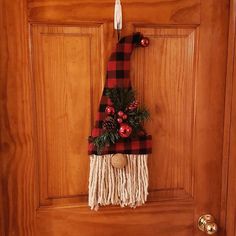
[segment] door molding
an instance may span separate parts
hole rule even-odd
[[[223,168],[222,187],[222,209],[226,209],[222,213],[221,217],[222,225],[226,225],[225,235],[230,236],[236,236],[236,201],[235,203],[236,195],[236,188],[235,184],[236,178],[236,119],[236,0],[231,0],[230,3],[229,31],[228,44],[228,56],[227,69],[226,86],[225,109],[224,141],[223,158],[222,164]]]

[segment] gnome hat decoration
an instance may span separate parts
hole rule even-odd
[[[148,171],[147,162],[148,154],[151,153],[151,136],[147,134],[143,126],[143,122],[150,116],[145,106],[140,106],[138,102],[135,98],[135,94],[131,87],[130,76],[130,58],[134,48],[140,46],[146,47],[149,43],[149,39],[144,37],[139,33],[135,33],[119,40],[117,44],[116,49],[111,55],[107,67],[107,74],[105,86],[101,99],[96,121],[95,126],[92,130],[92,134],[89,138],[90,171],[89,180],[89,206],[93,209],[97,210],[99,206],[106,205],[115,205],[135,207],[146,203],[148,192]]]

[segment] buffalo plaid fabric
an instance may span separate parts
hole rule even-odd
[[[116,49],[111,55],[108,63],[107,70],[107,74],[105,86],[101,100],[99,109],[96,120],[95,126],[92,131],[92,138],[99,136],[103,133],[102,125],[103,121],[106,117],[105,110],[108,105],[113,105],[109,98],[105,94],[105,89],[118,88],[131,88],[130,73],[130,59],[132,52],[135,47],[140,46],[140,43],[142,36],[139,32],[134,34],[123,38],[117,43]],[[117,153],[132,154],[146,154],[151,153],[151,135],[144,135],[133,138],[122,138],[116,143],[108,147],[104,148],[101,154],[113,154]],[[98,154],[95,145],[91,142],[89,142],[89,155],[94,154]]]

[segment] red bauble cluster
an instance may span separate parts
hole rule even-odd
[[[123,122],[128,119],[128,116],[122,111],[118,111],[116,120],[119,124],[120,126],[118,132],[121,138],[127,138],[131,135],[132,131],[132,127],[128,124]],[[111,116],[115,115],[115,111],[114,107],[110,106],[107,106],[105,110],[106,115],[108,115],[108,119],[107,117],[103,124],[103,129],[108,130],[113,130],[115,127],[114,123]],[[129,107],[127,108],[130,110],[136,109],[138,104],[136,101],[132,103],[131,103]]]
[[[117,122],[120,124],[129,117],[122,111],[120,111],[116,114],[118,114]]]
[[[126,123],[122,123],[120,126],[119,131],[119,135],[123,138],[128,138],[132,132],[132,127]]]

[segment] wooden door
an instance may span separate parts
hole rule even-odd
[[[3,152],[7,158],[3,164],[4,179],[3,192],[7,193],[4,201],[5,207],[5,227],[6,235],[81,236],[133,236],[146,235],[177,236],[204,235],[196,228],[198,216],[207,213],[214,215],[221,230],[217,235],[224,235],[225,225],[225,183],[223,179],[226,170],[222,168],[223,156],[224,105],[227,53],[228,17],[229,0],[188,0],[140,1],[122,0],[124,25],[123,36],[138,30],[150,39],[150,46],[145,49],[137,49],[132,56],[132,69],[131,74],[133,86],[139,92],[139,99],[149,107],[152,119],[147,125],[148,130],[153,136],[153,153],[149,158],[150,183],[148,201],[145,206],[134,209],[115,207],[105,207],[96,212],[90,210],[87,205],[87,194],[89,163],[87,152],[87,138],[91,131],[105,79],[106,63],[116,41],[116,35],[113,29],[113,13],[114,1],[109,0],[97,1],[89,1],[29,0],[28,2],[6,1],[4,7],[13,15],[7,15],[5,32],[8,51],[4,49],[10,58],[3,63],[5,74],[3,95],[4,127]]]

